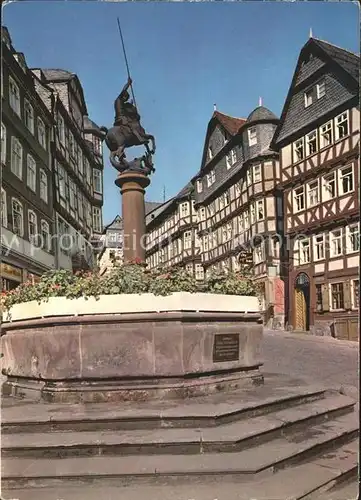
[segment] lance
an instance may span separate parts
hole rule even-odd
[[[119,18],[117,18],[118,26],[121,39],[124,57],[125,60],[128,77],[130,80],[130,73],[129,68],[125,47],[124,41],[120,24]],[[130,85],[133,101],[136,108],[137,108],[135,97],[132,84]]]

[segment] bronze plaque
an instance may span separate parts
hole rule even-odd
[[[213,355],[213,362],[239,361],[239,334],[217,334],[214,336]]]

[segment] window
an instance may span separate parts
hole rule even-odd
[[[352,308],[357,309],[355,308],[359,308],[359,281],[358,279],[356,280],[352,280],[351,284],[352,288]]]
[[[44,123],[41,119],[42,118],[38,118],[37,122],[38,130],[38,140],[41,146],[45,149],[47,149],[46,132],[45,124]]]
[[[261,165],[257,165],[253,166],[253,181],[256,183],[261,181]]]
[[[49,251],[51,249],[50,244],[50,234],[49,225],[47,221],[42,220],[41,223],[41,229],[42,245],[41,243],[42,248]]]
[[[340,309],[344,309],[344,300],[343,283],[334,283],[332,284],[331,285],[331,301],[332,309],[335,310]]]
[[[196,184],[197,186],[197,192],[200,193],[202,192],[203,188],[202,179],[198,179]]]
[[[28,233],[29,241],[32,242],[37,235],[38,232],[37,227],[37,217],[35,213],[31,210],[29,210],[28,213]]]
[[[89,161],[86,157],[85,162],[85,172],[86,182],[90,187],[91,185],[92,173]]]
[[[294,143],[294,160],[295,162],[299,161],[303,159],[305,155],[304,148],[304,140],[305,139],[301,138]]]
[[[325,246],[324,239],[325,241],[324,235],[316,235],[318,236],[314,236],[314,260],[316,261],[323,260],[325,257]]]
[[[206,218],[206,211],[205,207],[201,207],[199,210],[200,218],[201,221],[204,221]]]
[[[1,161],[5,166],[6,160],[6,128],[4,124],[2,122],[1,125]]]
[[[336,230],[330,232],[330,256],[333,257],[338,256],[342,254],[342,232],[341,228]]]
[[[76,210],[76,204],[77,198],[76,187],[74,183],[74,182],[69,179],[69,200],[70,208],[74,210],[75,208]]]
[[[233,148],[231,151],[231,164],[234,165],[236,163],[237,159],[236,151]]]
[[[247,179],[246,177],[247,186],[251,186],[252,182],[252,171],[250,167],[247,171]]]
[[[192,233],[191,231],[187,231],[184,233],[183,242],[184,246],[182,247],[185,249],[190,249],[192,245]]]
[[[62,145],[65,146],[65,124],[64,119],[59,113],[57,117],[57,122],[58,134],[59,140]]]
[[[94,190],[94,192],[102,194],[102,173],[100,170],[96,169],[94,169],[93,172]]]
[[[257,264],[258,264],[264,261],[264,247],[262,244],[254,248],[254,263]]]
[[[232,165],[231,157],[230,153],[226,155],[226,165],[227,169],[230,169]]]
[[[59,164],[58,165],[58,173],[59,191],[59,196],[65,199],[65,189],[66,185],[65,180],[65,171],[63,166]]]
[[[48,180],[46,172],[42,169],[41,168],[39,172],[40,180],[40,198],[46,203],[48,203]]]
[[[77,168],[78,172],[81,177],[83,176],[84,169],[84,165],[83,154],[81,149],[78,145],[78,157]]]
[[[202,265],[203,264],[196,263],[195,266],[195,276],[197,280],[203,280],[204,278],[204,269]]]
[[[36,163],[34,159],[31,155],[27,155],[27,184],[30,189],[35,192],[36,192]]]
[[[244,227],[245,229],[249,229],[250,226],[249,221],[249,212],[247,211],[245,211],[243,215],[244,221]]]
[[[349,166],[343,168],[339,170],[340,177],[339,188],[339,194],[342,195],[346,194],[353,191],[354,189],[353,168],[353,166]]]
[[[256,217],[256,212],[254,203],[253,202],[250,206],[250,218],[251,224],[255,223]]]
[[[305,108],[309,107],[313,102],[313,89],[310,90],[304,93],[304,100]]]
[[[299,264],[305,264],[310,262],[310,241],[307,237],[306,239],[300,240],[299,243]]]
[[[326,93],[326,85],[324,80],[322,80],[316,85],[317,93],[317,99],[319,99],[325,95]]]
[[[24,102],[24,119],[25,125],[32,134],[34,134],[34,113],[33,108],[30,103],[26,100]]]
[[[319,202],[319,187],[318,180],[317,180],[308,184],[307,188],[308,190],[308,207],[312,207],[318,204]]]
[[[305,209],[305,205],[304,186],[302,186],[298,188],[294,190],[294,191],[295,211],[298,212]]]
[[[189,214],[189,203],[187,202],[183,202],[185,203],[181,203],[180,207],[181,217],[187,217]]]
[[[317,150],[317,134],[315,130],[307,135],[306,136],[306,153],[307,155],[311,155],[315,153]]]
[[[232,224],[233,223],[229,222],[226,227],[227,231],[227,241],[231,240],[233,235],[233,231]]]
[[[101,232],[102,230],[101,213],[101,209],[98,207],[93,207],[93,230],[96,232]]]
[[[241,215],[237,217],[238,227],[238,233],[241,234],[244,232],[244,218],[242,213]]]
[[[228,206],[230,202],[230,197],[229,192],[228,190],[223,193],[224,203],[225,206]]]
[[[336,197],[336,183],[335,172],[323,177],[324,188],[324,192],[323,201],[327,201],[331,199]]]
[[[211,171],[207,174],[207,184],[209,188],[215,181],[215,173],[213,170]]]
[[[209,160],[213,158],[213,150],[212,146],[209,146],[208,151],[208,158]]]
[[[237,182],[236,181],[235,188],[235,196],[238,197],[240,196],[241,192],[241,181]]]
[[[332,143],[332,122],[329,122],[324,125],[320,127],[320,147],[321,149],[325,147],[330,146]]]
[[[360,237],[359,224],[355,224],[346,227],[346,234],[347,238],[346,245],[346,252],[349,253],[358,252],[360,248]]]
[[[322,284],[317,284],[315,285],[316,291],[316,310],[320,312],[321,311],[323,310],[322,290]]]
[[[8,223],[7,218],[7,203],[6,190],[5,192],[4,188],[1,188],[1,224],[3,227],[7,227]]]
[[[20,142],[16,137],[12,137],[11,143],[12,141],[11,162],[11,170],[15,175],[21,179],[22,179],[23,155],[23,151],[22,146]]]
[[[257,144],[257,129],[256,127],[252,127],[248,129],[248,136],[249,146],[253,146],[253,145]]]
[[[335,139],[337,140],[342,138],[347,135],[348,135],[349,131],[348,130],[348,115],[347,111],[340,115],[335,118]]]
[[[9,102],[11,107],[15,112],[19,117],[21,115],[20,104],[20,97],[19,88],[11,77],[9,77]]]
[[[18,234],[17,235],[22,237],[24,233],[24,225],[23,208],[19,201],[15,199],[12,199],[12,220],[13,230],[14,234]]]
[[[257,200],[256,203],[256,216],[258,221],[260,221],[264,219],[264,201],[263,199],[261,200]]]
[[[93,135],[93,144],[94,150],[97,154],[101,155],[102,154],[102,150],[100,138],[96,136]]]

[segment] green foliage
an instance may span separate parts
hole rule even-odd
[[[75,273],[64,270],[50,271],[43,275],[37,283],[33,284],[29,282],[21,284],[14,290],[7,292],[2,292],[1,305],[3,310],[8,310],[12,305],[30,301],[45,302],[51,297],[84,298],[115,294],[131,294],[152,293],[156,295],[168,295],[174,292],[184,291],[194,293],[199,292],[235,295],[246,295],[257,296],[258,288],[250,276],[245,274],[226,272],[214,272],[202,283],[197,282],[193,276],[186,271],[184,267],[177,266],[167,269],[147,270],[146,265],[138,261],[134,261],[122,265],[116,264],[113,270],[108,275],[100,276],[97,272]]]

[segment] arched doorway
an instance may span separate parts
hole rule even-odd
[[[295,280],[294,290],[295,306],[295,330],[299,330],[308,331],[310,324],[310,281],[308,275],[303,272],[298,274]]]

